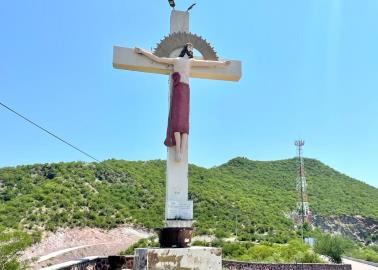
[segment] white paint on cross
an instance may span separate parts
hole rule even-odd
[[[182,159],[179,163],[175,159],[175,147],[167,147],[166,193],[165,216],[167,227],[175,227],[175,223],[179,227],[191,227],[193,216],[193,202],[188,200],[188,148],[184,149]],[[168,75],[172,73],[172,66],[155,62],[135,52],[134,48],[126,48],[114,46],[113,51],[113,68],[152,73],[164,74]],[[230,64],[225,67],[217,68],[213,68],[193,67],[190,73],[190,77],[197,78],[232,81],[238,81],[241,76],[241,61],[230,61]],[[181,32],[189,32],[189,13],[175,10],[171,12],[170,29],[170,33]],[[187,220],[189,223],[177,222],[171,221],[176,219],[181,220]]]

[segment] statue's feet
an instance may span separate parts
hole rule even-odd
[[[182,159],[182,154],[181,153],[176,151],[175,160],[176,162],[180,162]]]

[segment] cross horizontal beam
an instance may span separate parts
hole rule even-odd
[[[162,74],[169,74],[173,71],[169,65],[157,63],[151,60],[144,56],[135,53],[134,49],[115,46],[113,48],[113,67],[119,69],[123,69],[128,70]],[[233,81],[239,81],[241,77],[241,62],[233,60],[227,67],[210,68],[196,67],[192,67],[190,77],[197,78],[218,80]]]

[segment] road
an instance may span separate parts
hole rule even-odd
[[[354,261],[343,258],[343,263],[347,264],[351,264],[352,266],[352,270],[378,270],[378,267],[373,266],[369,265]]]

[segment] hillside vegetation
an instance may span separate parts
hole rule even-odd
[[[165,172],[165,161],[159,160],[134,162],[119,160],[109,160],[101,163],[86,163],[78,162],[47,164],[39,164],[0,169],[0,225],[9,228],[32,230],[54,230],[60,227],[81,227],[85,226],[107,228],[111,228],[124,223],[130,223],[149,228],[162,227],[164,214]],[[189,196],[194,202],[194,214],[196,221],[196,234],[214,234],[219,237],[229,237],[237,231],[239,240],[266,240],[280,243],[287,242],[294,234],[292,221],[287,216],[295,208],[297,199],[296,186],[297,161],[293,159],[274,161],[254,161],[243,158],[236,158],[220,166],[207,169],[190,164],[189,171]],[[342,174],[314,159],[305,159],[305,166],[311,210],[316,215],[325,217],[334,216],[357,216],[367,217],[378,223],[378,189]],[[378,239],[378,231],[370,235],[373,242]]]

